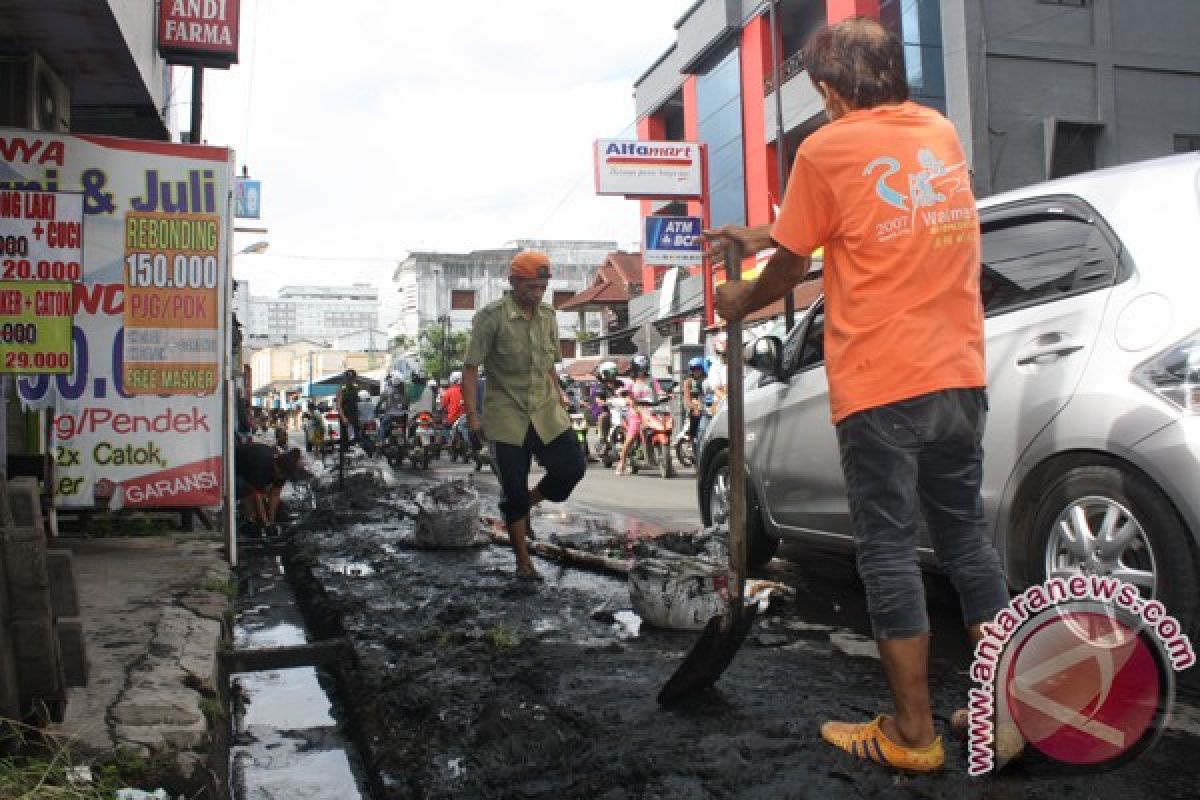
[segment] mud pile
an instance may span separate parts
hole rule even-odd
[[[980,782],[967,779],[963,743],[949,742],[947,772],[937,776],[904,777],[833,751],[818,738],[819,723],[828,718],[868,719],[883,709],[887,696],[879,663],[863,648],[850,647],[849,613],[813,584],[805,569],[776,560],[770,577],[798,588],[798,596],[761,619],[717,688],[675,710],[662,711],[653,698],[695,641],[695,633],[659,631],[644,625],[635,639],[623,639],[611,612],[631,606],[624,578],[538,563],[547,581],[531,589],[514,581],[511,553],[498,546],[459,550],[428,550],[415,547],[413,492],[429,485],[394,488],[348,480],[341,496],[325,495],[294,537],[290,567],[311,622],[322,635],[346,634],[354,643],[355,663],[344,665],[342,695],[379,795],[388,798],[830,798],[866,796],[1095,797],[1140,796],[1153,781],[1156,797],[1193,796],[1195,775],[1186,765],[1194,738],[1171,730],[1148,756],[1108,776],[1065,777],[1059,768],[1035,755],[1003,775]],[[930,665],[941,729],[966,689],[965,663],[935,659]],[[552,520],[534,517],[538,537],[576,538],[573,531],[556,531]],[[495,515],[494,502],[484,495],[482,514]]]

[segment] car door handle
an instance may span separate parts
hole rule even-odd
[[[1084,349],[1084,345],[1071,338],[1054,334],[1046,336],[1039,337],[1035,345],[1019,354],[1016,363],[1022,366],[1046,361],[1067,356]]]

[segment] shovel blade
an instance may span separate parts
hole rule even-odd
[[[687,656],[660,691],[657,697],[658,703],[663,706],[670,706],[713,686],[730,664],[752,627],[757,611],[757,604],[743,604],[739,613],[736,609],[731,609],[731,618],[713,617],[709,621]]]

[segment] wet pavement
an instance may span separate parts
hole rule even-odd
[[[1102,775],[1077,775],[1032,751],[997,777],[967,778],[963,743],[949,740],[947,770],[934,776],[902,776],[829,749],[816,732],[827,718],[867,719],[884,708],[888,695],[867,634],[861,591],[848,558],[785,548],[762,575],[796,588],[796,597],[763,616],[715,689],[668,712],[653,698],[696,640],[696,634],[643,628],[634,640],[611,621],[611,612],[631,607],[624,577],[538,562],[546,582],[533,587],[512,580],[513,558],[506,547],[485,544],[471,549],[423,550],[415,547],[411,493],[437,479],[439,473],[405,473],[372,466],[368,473],[351,473],[342,492],[321,491],[317,507],[293,536],[287,563],[313,637],[346,636],[353,642],[354,660],[343,664],[340,701],[363,749],[364,781],[378,798],[473,797],[590,798],[831,798],[869,796],[982,797],[1142,797],[1177,798],[1197,796],[1195,689],[1185,684],[1174,720],[1151,751],[1132,764]],[[933,576],[927,582],[935,633],[930,668],[939,728],[966,696],[969,656],[952,589]],[[532,523],[539,539],[599,539],[604,549],[627,552],[621,538],[655,536],[654,526],[569,505],[539,510]],[[298,754],[314,752],[336,761],[321,730],[336,735],[320,717],[267,723]],[[274,735],[262,734],[234,764],[254,765],[267,782]],[[482,492],[484,523],[497,517],[494,495]],[[292,794],[288,797],[355,797],[354,793]],[[355,758],[344,748],[346,774],[353,775]],[[281,711],[301,703],[280,700]],[[321,766],[323,778],[339,773]]]

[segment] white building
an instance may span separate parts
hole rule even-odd
[[[375,329],[379,326],[380,305],[378,288],[369,284],[358,283],[350,286],[289,285],[281,288],[277,297],[251,296],[248,303],[247,318],[244,322],[247,336],[254,340],[263,339],[272,343],[281,343],[303,338],[328,344],[338,337],[356,331]]]
[[[539,240],[517,240],[505,248],[464,253],[414,252],[399,264],[393,277],[400,295],[401,308],[399,320],[388,330],[391,336],[404,335],[415,339],[421,330],[438,324],[440,316],[448,316],[451,331],[469,331],[475,311],[500,298],[509,287],[508,277],[511,260],[521,250],[531,249],[545,252],[551,263],[551,275],[545,301],[556,306],[588,286],[593,276],[608,254],[617,249],[617,243],[609,241]],[[560,313],[558,317],[560,340],[565,358],[576,355],[575,341],[579,318],[576,313]]]

